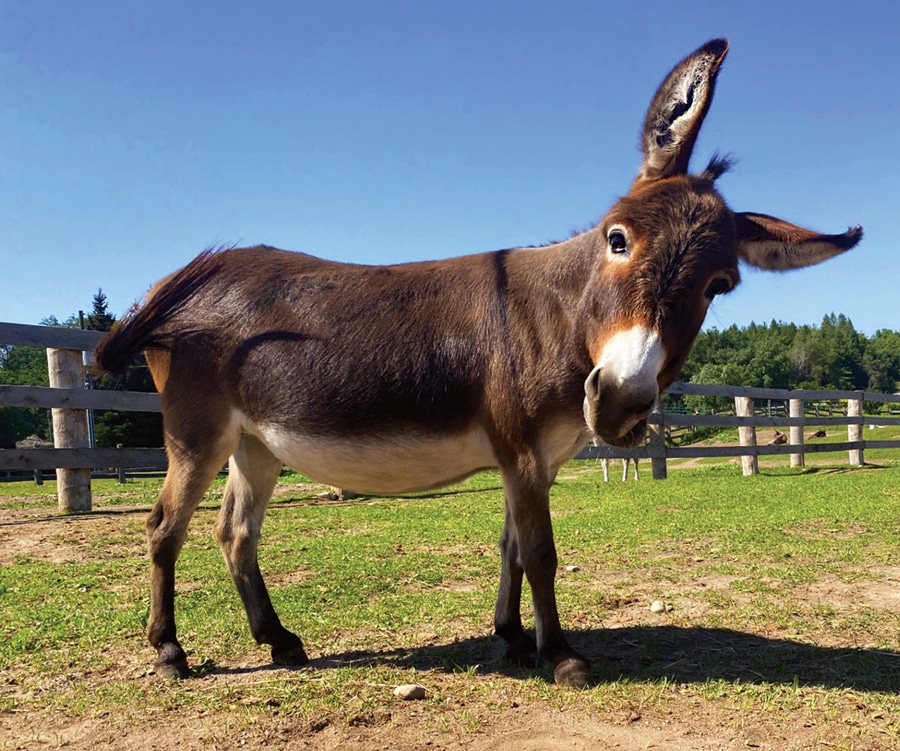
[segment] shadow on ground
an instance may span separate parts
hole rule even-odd
[[[756,684],[780,684],[854,689],[864,691],[900,692],[900,652],[863,648],[824,647],[790,640],[768,638],[726,629],[665,626],[636,626],[582,631],[570,634],[572,645],[591,660],[595,685],[623,679],[633,681],[668,681],[680,683],[700,683],[719,680]],[[323,656],[311,661],[304,669],[323,670],[366,665],[458,672],[477,667],[478,672],[516,677],[539,675],[551,678],[551,670],[528,670],[509,666],[503,661],[504,645],[497,637],[485,636],[411,649],[349,652]],[[255,669],[232,669],[208,664],[197,672],[238,673]]]

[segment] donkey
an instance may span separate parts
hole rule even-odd
[[[274,663],[296,666],[309,661],[301,639],[282,625],[272,605],[257,562],[258,540],[268,500],[284,463],[325,484],[372,494],[393,494],[441,487],[488,468],[498,468],[505,488],[505,521],[500,541],[501,569],[494,619],[495,632],[507,642],[506,659],[521,665],[551,664],[557,684],[583,687],[589,680],[589,662],[569,645],[560,624],[554,590],[557,563],[548,498],[557,470],[596,435],[611,446],[630,447],[642,441],[653,402],[679,372],[713,298],[731,291],[739,281],[738,260],[762,269],[781,270],[813,265],[855,246],[863,234],[859,226],[837,235],[817,234],[768,215],[732,212],[713,185],[729,163],[715,156],[700,174],[688,174],[689,158],[711,101],[728,42],[714,39],[681,61],[661,84],[647,111],[641,138],[642,162],[631,188],[594,227],[561,243],[393,266],[342,264],[263,246],[205,252],[157,285],[97,347],[97,363],[110,372],[122,370],[136,353],[144,350],[161,397],[169,470],[147,523],[152,591],[147,637],[158,652],[156,671],[163,676],[187,677],[189,663],[176,635],[174,604],[175,567],[190,517],[226,459],[230,474],[214,531],[243,602],[255,641],[270,646]],[[531,588],[536,635],[525,632],[519,611],[524,574]]]

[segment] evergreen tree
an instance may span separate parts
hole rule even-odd
[[[0,384],[49,386],[49,380],[46,353],[43,348],[23,346],[2,346],[0,350]],[[42,438],[50,436],[49,409],[0,407],[0,448],[14,448],[16,442],[34,434]]]
[[[900,332],[884,329],[876,331],[872,339],[866,340],[863,358],[863,367],[868,378],[868,389],[886,393],[893,393],[897,390],[900,379]]]
[[[109,331],[117,319],[108,312],[108,306],[107,299],[101,288],[93,297],[91,313],[85,318],[85,327],[90,330],[101,331]]]
[[[900,332],[882,330],[870,339],[856,331],[851,320],[843,315],[830,314],[824,317],[821,326],[803,326],[773,321],[768,325],[751,324],[744,328],[733,326],[721,331],[714,329],[700,333],[678,379],[699,383],[708,377],[719,378],[724,366],[733,366],[739,369],[743,380],[732,384],[771,388],[790,388],[895,391],[900,381]],[[719,366],[718,370],[703,370],[710,365]]]
[[[95,416],[95,439],[98,446],[111,447],[121,444],[126,447],[159,447],[163,444],[161,415],[156,413],[145,413],[106,411],[96,411]],[[154,392],[155,388],[144,356],[140,353],[132,362],[124,373],[113,376],[105,373],[95,384],[98,389]],[[99,331],[109,331],[117,320],[108,310],[108,301],[101,288],[93,297],[92,312],[85,317],[86,328]]]
[[[162,445],[162,421],[159,413],[147,413],[96,411],[94,415],[97,446],[110,447],[120,443],[128,447],[158,447]],[[43,348],[19,346],[0,346],[0,384],[48,386],[47,354]],[[45,439],[51,434],[49,409],[0,408],[0,447],[13,448],[16,442],[34,433]],[[94,388],[152,392],[155,388],[143,355],[139,355],[125,373],[114,377],[106,374],[94,381]],[[109,313],[107,297],[99,288],[92,301],[92,309],[84,318],[85,327],[91,330],[108,331],[117,319]],[[72,315],[62,322],[53,315],[41,320],[42,325],[79,327],[79,315]]]

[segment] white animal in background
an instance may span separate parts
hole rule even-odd
[[[639,480],[638,458],[634,457],[632,458],[623,458],[622,460],[623,468],[622,481],[627,481],[628,473],[628,466],[630,461],[633,462],[634,468],[634,479],[635,481]],[[609,458],[600,458],[605,483],[609,481]]]

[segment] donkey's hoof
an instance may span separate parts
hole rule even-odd
[[[162,663],[158,662],[154,665],[154,673],[161,678],[165,680],[182,680],[189,678],[189,669],[186,662],[179,664]]]
[[[299,643],[292,647],[278,649],[272,648],[272,661],[276,664],[288,666],[300,666],[310,662],[302,644],[303,643]]]
[[[587,686],[590,680],[591,672],[589,663],[585,660],[580,658],[568,658],[557,664],[554,669],[554,680],[557,685],[574,688],[583,688]]]
[[[158,659],[154,666],[154,671],[156,675],[167,680],[179,680],[189,678],[189,670],[186,656],[183,650],[178,644],[172,643],[166,643],[158,648]]]

